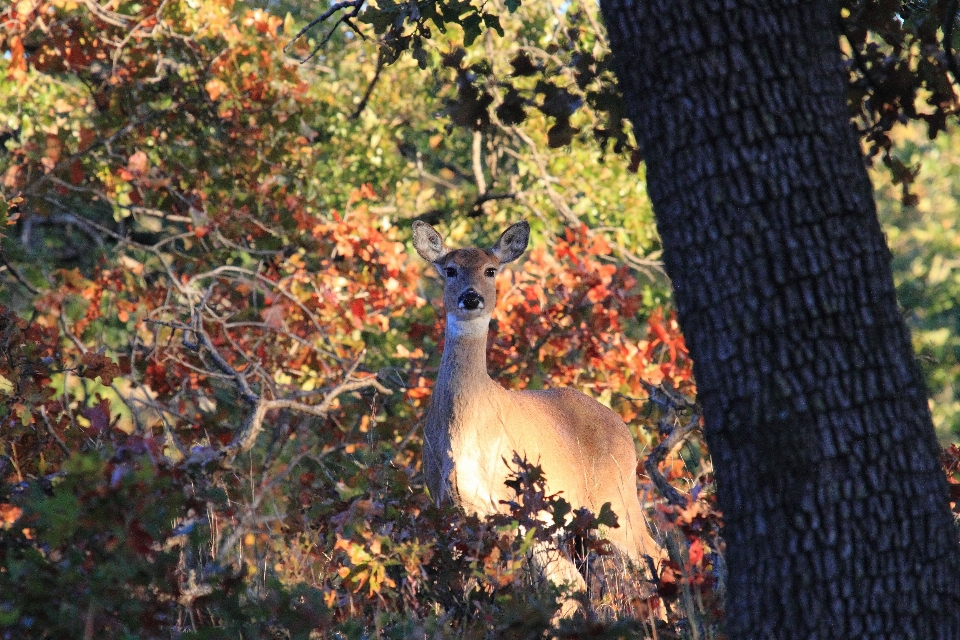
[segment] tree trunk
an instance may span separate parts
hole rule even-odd
[[[601,0],[625,99],[643,155],[679,319],[691,352],[724,517],[728,575],[727,630],[731,638],[960,638],[960,544],[947,504],[946,485],[922,379],[895,297],[890,262],[856,133],[849,122],[838,38],[839,9],[833,2],[724,2],[703,0]]]

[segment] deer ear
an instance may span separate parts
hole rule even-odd
[[[491,250],[498,259],[501,264],[512,262],[521,256],[524,252],[528,244],[530,230],[529,225],[525,220],[511,225],[501,236]]]
[[[443,240],[439,233],[431,226],[423,221],[418,220],[413,222],[413,243],[416,250],[421,257],[431,263],[436,263],[449,252],[443,247]]]

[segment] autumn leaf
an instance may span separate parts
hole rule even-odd
[[[217,78],[214,78],[206,83],[205,88],[211,100],[216,101],[227,89],[227,85],[221,80]]]
[[[95,404],[82,410],[80,414],[90,422],[90,429],[96,433],[100,433],[108,428],[110,424],[110,403],[108,399],[102,398]]]
[[[146,172],[148,163],[147,154],[140,150],[138,150],[128,158],[127,169],[134,177],[138,177]]]
[[[116,377],[122,376],[119,366],[109,358],[101,354],[90,352],[83,354],[82,361],[83,367],[82,374],[86,379],[95,380],[99,376],[103,384],[110,385]]]
[[[694,539],[690,544],[688,551],[689,562],[691,566],[698,566],[703,559],[704,555],[704,547],[700,539]]]
[[[10,529],[15,522],[19,519],[22,514],[22,509],[14,505],[7,503],[0,503],[0,522],[5,530]]]

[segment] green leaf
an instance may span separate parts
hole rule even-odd
[[[497,32],[499,36],[504,37],[504,31],[499,21],[499,17],[493,14],[488,14],[484,13],[482,17],[484,25],[488,28],[490,28]]]
[[[562,498],[558,498],[554,501],[553,510],[553,517],[555,526],[562,527],[566,524],[566,517],[571,513],[572,508],[569,502]]]
[[[474,13],[462,19],[460,23],[464,31],[464,44],[470,47],[481,34],[481,29],[482,19],[479,13]]]
[[[429,61],[427,53],[420,43],[416,43],[412,48],[412,55],[417,62],[419,67],[425,71],[428,67],[428,61]]]
[[[617,515],[613,512],[610,502],[605,502],[602,506],[598,515],[596,516],[595,521],[597,525],[602,525],[611,528],[619,528],[619,523]]]
[[[37,504],[36,508],[38,519],[38,533],[44,541],[54,547],[58,547],[71,537],[76,530],[77,522],[80,512],[80,504],[76,496],[66,491],[58,491],[54,496],[41,501]]]
[[[373,26],[375,33],[382,34],[386,32],[389,27],[393,24],[396,12],[391,10],[381,10],[369,9],[360,15],[360,21],[369,24]]]
[[[521,4],[520,0],[506,0],[505,2],[506,6],[511,14],[515,13],[519,8]]]

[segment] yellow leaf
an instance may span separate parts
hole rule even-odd
[[[205,88],[212,101],[216,101],[219,97],[227,88],[226,84],[219,79],[215,78],[206,83]]]

